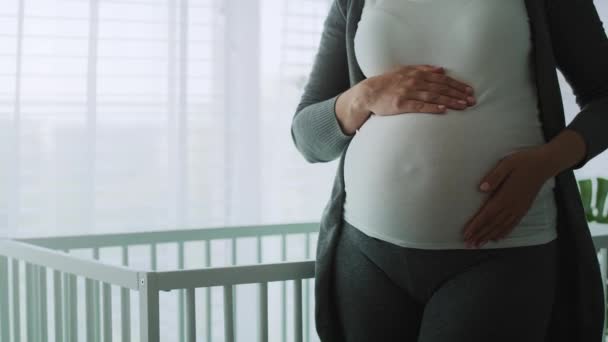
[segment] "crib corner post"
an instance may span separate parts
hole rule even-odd
[[[141,342],[159,342],[159,293],[154,272],[143,272],[138,274],[139,283],[140,329]]]

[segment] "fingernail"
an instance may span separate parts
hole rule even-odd
[[[473,92],[473,91],[472,87],[467,87],[466,89],[467,93],[472,94]]]
[[[481,184],[480,189],[484,191],[488,190],[490,187],[489,183],[487,182],[485,182]]]

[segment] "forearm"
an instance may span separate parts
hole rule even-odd
[[[579,133],[571,129],[565,128],[549,142],[542,146],[546,162],[547,170],[551,177],[555,176],[563,171],[568,169],[577,164],[585,157],[587,150],[584,138]]]
[[[296,147],[308,162],[327,162],[335,159],[341,152],[352,136],[346,135],[342,130],[336,116],[335,109],[335,104],[338,94],[325,100],[306,106],[297,112],[292,122],[291,132],[294,143]]]
[[[326,162],[335,159],[355,133],[369,117],[369,112],[365,110],[367,103],[363,100],[360,83],[333,97],[303,108],[295,117],[292,124],[292,136],[295,144],[309,162]]]

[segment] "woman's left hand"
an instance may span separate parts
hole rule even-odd
[[[528,211],[542,186],[554,174],[551,165],[548,161],[548,155],[542,145],[517,150],[503,157],[489,173],[480,181],[480,190],[491,193],[489,197],[474,216],[469,219],[465,225],[463,231],[467,248],[483,246],[489,240],[497,241],[510,233]],[[488,187],[483,186],[487,182]]]

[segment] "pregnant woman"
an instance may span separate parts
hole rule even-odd
[[[608,41],[592,1],[554,0],[550,24],[555,25],[564,17],[575,22],[588,45],[579,51],[557,51],[565,76],[573,86],[578,103],[588,109],[564,129],[550,134],[543,120],[538,75],[533,43],[539,39],[531,31],[530,17],[538,24],[545,8],[543,0],[335,0],[332,5],[313,70],[291,127],[295,144],[310,162],[327,162],[342,154],[332,197],[325,211],[318,243],[316,277],[318,335],[328,341],[478,342],[540,342],[558,333],[548,331],[558,295],[560,204],[564,191],[556,188],[556,179],[564,171],[579,168],[608,145],[595,125],[601,124],[608,130]],[[569,335],[576,340],[581,336],[601,336],[600,281],[588,285],[598,303],[593,307],[595,330],[587,335]],[[585,57],[599,77],[582,71],[573,59]],[[324,321],[330,310],[335,313],[335,322]],[[552,26],[551,33],[558,35],[565,29]],[[588,230],[584,246],[589,254]],[[569,184],[571,198],[577,195]],[[573,49],[574,45],[553,48]]]

